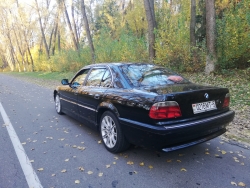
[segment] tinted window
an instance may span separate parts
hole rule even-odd
[[[137,87],[142,86],[150,86],[163,85],[179,83],[188,83],[188,80],[187,80],[165,68],[150,64],[141,64],[137,63],[139,64],[128,65],[124,65],[120,66],[121,71],[122,71],[127,79],[132,85]]]
[[[72,85],[77,86],[82,85],[85,80],[86,77],[89,71],[89,69],[85,69],[85,70],[80,71],[77,76],[73,79],[72,84]]]
[[[100,86],[102,79],[106,71],[106,69],[104,68],[96,68],[92,69],[88,77],[86,84],[86,86]]]
[[[111,82],[112,80],[110,71],[107,69],[106,70],[103,77],[101,81],[101,87],[110,87],[111,86]]]

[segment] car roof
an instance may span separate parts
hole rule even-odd
[[[126,63],[126,65],[130,64],[128,65],[135,64],[149,64],[151,63],[141,62],[107,62],[103,63],[92,64],[82,67],[85,68],[99,66],[116,66],[125,65]]]

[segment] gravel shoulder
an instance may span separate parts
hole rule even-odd
[[[244,147],[244,148],[248,147],[249,149],[250,145],[250,106],[239,103],[235,103],[234,105],[231,105],[231,109],[235,111],[236,113],[234,120],[230,124],[228,127],[228,131],[222,136],[223,140],[224,140],[232,144],[238,145]],[[54,80],[45,79],[30,77],[20,76],[17,74],[12,74],[9,76],[14,76],[26,82],[31,82],[37,85],[50,89],[51,89],[52,92],[56,87],[57,86],[61,84],[60,81]],[[188,78],[196,84],[198,79],[200,81],[197,83],[201,83],[205,84],[202,81],[202,79],[199,79],[199,75],[197,76],[198,75],[190,76],[191,75],[185,77],[190,77]],[[213,83],[212,83],[213,85],[217,85]],[[231,90],[229,86],[230,92]],[[209,80],[208,78],[206,81]],[[210,83],[207,84],[211,84],[211,82]]]

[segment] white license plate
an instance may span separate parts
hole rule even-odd
[[[193,104],[192,103],[193,113],[196,114],[204,112],[213,110],[217,109],[215,102],[216,101],[207,101],[209,102],[205,102]]]

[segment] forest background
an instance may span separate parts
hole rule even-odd
[[[70,71],[76,71],[81,67],[88,64],[102,62],[141,62],[150,61],[181,72],[191,72],[204,71],[208,56],[206,22],[206,0],[200,0],[76,0],[32,0],[27,2],[19,0],[0,1],[0,66],[2,71],[57,71],[61,72]],[[215,2],[214,8],[215,13],[215,21],[216,25],[214,34],[215,38],[215,68],[213,72],[226,73],[233,69],[242,69],[244,73],[248,74],[250,65],[250,0],[211,0]],[[150,59],[150,30],[148,26],[147,9],[144,2],[153,2],[154,26],[153,31],[154,39],[153,48],[155,52],[153,59]]]

